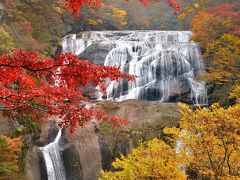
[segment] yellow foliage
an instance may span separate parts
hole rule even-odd
[[[178,15],[178,19],[180,20],[184,20],[186,16],[186,14],[184,13],[180,13],[180,15]]]
[[[100,20],[94,19],[88,19],[88,23],[92,25],[96,26],[102,23]]]
[[[192,15],[197,13],[199,11],[204,8],[207,3],[207,0],[195,0],[193,4],[189,2],[191,4],[189,5],[184,9],[183,10],[181,14],[180,13],[180,17],[177,18],[181,19],[184,19],[185,17],[192,16]]]
[[[7,31],[6,32],[4,28],[0,26],[0,53],[6,52],[12,50],[15,46],[15,45],[12,38],[11,37]]]
[[[124,9],[112,7],[114,8],[111,9],[112,13],[112,17],[114,22],[122,27],[126,26],[127,25],[127,21],[126,19],[127,13]]]
[[[240,149],[240,105],[238,104],[227,109],[222,108],[217,104],[212,105],[209,109],[205,109],[199,108],[194,111],[188,106],[184,104],[179,104],[181,116],[180,127],[185,132],[180,134],[180,138],[183,143],[184,149],[191,155],[190,168],[205,177],[212,179],[240,179],[240,155],[239,157]]]
[[[181,180],[186,179],[186,177],[182,171],[178,168],[185,166],[184,161],[181,161],[180,156],[176,155],[175,150],[160,140],[156,138],[148,142],[140,145],[140,147],[133,149],[132,153],[126,157],[122,155],[120,159],[118,157],[114,163],[112,164],[114,167],[120,171],[113,172],[109,172],[101,171],[101,176],[102,176],[99,180],[138,180],[153,179],[160,180],[160,179],[165,180],[170,180],[174,179]]]
[[[234,98],[238,100],[238,103],[240,103],[240,84],[238,81],[238,83],[234,85],[231,92],[230,91],[230,96],[228,97],[233,98]]]
[[[56,3],[53,4],[53,9],[60,14],[62,14],[66,11],[65,10],[63,7]]]
[[[199,8],[200,7],[198,3],[196,3],[193,5],[195,8]]]
[[[167,127],[163,129],[163,132],[166,134],[178,136],[180,133],[180,132],[179,128],[174,128],[176,127],[170,128]]]
[[[211,61],[210,66],[211,74],[210,79],[219,81],[220,82],[228,81],[234,79],[239,79],[240,77],[239,69],[240,53],[239,49],[240,47],[240,37],[229,34],[224,34],[221,38],[210,43],[207,48],[206,56],[212,58],[212,63]]]

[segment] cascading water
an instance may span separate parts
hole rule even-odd
[[[63,40],[63,52],[69,51],[73,52],[81,57],[84,56],[84,52],[97,55],[90,55],[89,59],[96,63],[107,66],[117,66],[124,72],[138,76],[135,82],[127,82],[124,78],[119,82],[111,82],[107,81],[107,98],[119,100],[132,99],[155,100],[163,102],[180,101],[185,98],[189,99],[189,103],[205,105],[207,102],[207,92],[204,83],[196,81],[195,78],[200,73],[204,72],[204,66],[202,62],[201,53],[198,44],[194,42],[189,42],[192,33],[189,31],[107,31],[99,32],[86,32],[76,35],[68,35]],[[105,56],[100,53],[102,52],[106,52]],[[100,59],[104,57],[104,61]]]
[[[54,142],[51,143],[43,147],[41,147],[39,148],[41,152],[42,152],[46,167],[47,172],[48,180],[65,180],[66,178],[65,170],[61,157],[59,143],[60,137],[61,139],[62,130],[60,129],[54,141]]]

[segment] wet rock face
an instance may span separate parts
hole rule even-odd
[[[83,177],[84,180],[95,180],[99,177],[99,172],[102,168],[102,161],[100,147],[98,140],[98,136],[95,132],[95,127],[90,121],[84,128],[80,128],[72,134],[69,134],[67,130],[65,136],[69,143],[73,144],[75,146],[76,150],[79,155]]]
[[[64,132],[62,139],[60,143],[61,143],[62,153],[63,164],[64,164],[66,175],[66,179],[69,180],[83,180],[83,175],[82,168],[80,160],[80,157],[78,152],[74,144],[69,142],[66,137],[65,133]]]
[[[63,50],[73,52],[83,59],[88,59],[94,64],[119,67],[121,71],[137,76],[136,81],[132,82],[127,82],[123,80],[119,82],[107,82],[107,99],[114,99],[122,100],[131,99],[136,99],[166,102],[175,102],[179,101],[186,102],[190,104],[198,104],[207,105],[207,91],[203,82],[199,82],[195,80],[196,76],[204,71],[204,65],[201,56],[201,52],[197,43],[189,42],[192,33],[189,31],[126,31],[122,32],[116,31],[94,31],[92,32],[84,32],[77,35],[74,34],[64,37],[62,42]]]
[[[129,120],[130,124],[115,131],[111,130],[112,124],[107,124],[94,122],[90,122],[83,128],[78,128],[74,134],[69,134],[68,128],[64,130],[60,139],[59,144],[62,161],[64,165],[67,180],[96,180],[99,176],[99,171],[102,169],[107,170],[112,169],[111,164],[114,160],[122,154],[127,155],[133,147],[137,146],[140,140],[149,140],[155,137],[162,138],[162,129],[167,126],[170,127],[177,126],[179,118],[179,114],[177,112],[177,104],[166,104],[155,102],[132,100],[128,100],[123,102],[103,101],[97,102],[97,106],[102,108],[110,114]],[[39,150],[37,145],[33,145],[29,150],[27,160],[27,179],[32,180],[43,180],[47,179],[47,174],[45,162],[43,157]],[[56,124],[51,124],[43,127],[40,137],[41,143],[38,142],[38,145],[44,146],[55,140],[58,130]]]
[[[104,62],[107,55],[111,49],[112,49],[113,45],[104,43],[93,43],[84,51],[78,55],[80,58],[86,60],[90,60],[92,63],[100,65],[104,65]]]
[[[39,154],[38,147],[36,146],[32,146],[28,151],[28,153],[26,159],[26,179],[29,180],[38,180],[47,179],[47,175],[45,169],[44,163],[41,159],[41,155]]]

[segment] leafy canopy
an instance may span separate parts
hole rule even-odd
[[[85,122],[95,118],[102,120],[108,119],[116,123],[123,122],[118,118],[110,117],[99,110],[95,109],[88,109],[84,107],[86,104],[82,102],[89,100],[83,96],[82,88],[91,82],[94,86],[100,86],[105,92],[105,79],[108,78],[111,80],[117,80],[121,78],[126,78],[130,80],[134,80],[134,77],[123,73],[116,67],[109,67],[94,65],[85,60],[80,60],[77,56],[69,53],[60,54],[56,59],[40,56],[36,51],[27,51],[19,49],[14,50],[14,51],[0,55],[0,104],[1,102],[0,110],[4,111],[5,115],[12,116],[16,115],[16,113],[21,116],[27,114],[31,115],[33,119],[51,119],[51,117],[55,117],[62,118],[61,126],[70,126],[70,131],[72,132],[79,126],[83,126]]]
[[[13,172],[15,172],[19,170],[18,163],[18,158],[20,157],[21,151],[22,139],[20,138],[10,138],[6,136],[2,135],[0,135],[0,179],[7,179],[11,176]]]
[[[199,42],[204,54],[208,71],[200,76],[201,77],[221,87],[227,87],[230,89],[234,88],[233,85],[236,86],[234,92],[236,96],[236,92],[240,83],[239,79],[240,55],[240,50],[239,52],[240,44],[240,18],[239,20],[240,13],[239,9],[235,5],[224,3],[226,4],[221,4],[216,7],[200,11],[193,19],[192,24],[193,33],[192,40]],[[238,98],[235,96],[231,95],[231,98]],[[219,99],[220,103],[223,99]]]
[[[205,109],[199,108],[194,111],[188,105],[180,104],[180,111],[181,115],[180,128],[184,130],[178,136],[174,136],[182,141],[182,146],[180,151],[187,152],[191,158],[189,160],[190,164],[188,168],[189,169],[197,173],[200,177],[204,177],[208,179],[240,179],[240,158],[239,154],[240,150],[240,103],[226,109],[222,108],[217,104],[212,105],[209,109]]]
[[[88,5],[94,7],[99,7],[103,4],[102,0],[65,0],[66,4],[66,7],[71,11],[72,11],[75,16],[78,16],[80,10],[81,10],[84,5]],[[173,8],[178,12],[181,12],[181,8],[180,5],[173,0],[165,0],[164,2],[169,6]],[[150,4],[153,0],[138,0],[145,5],[146,5]],[[155,0],[158,2],[160,2],[160,0]],[[129,0],[124,0],[127,1]]]
[[[184,166],[186,162],[181,160],[180,155],[177,155],[174,149],[173,149],[162,141],[156,138],[146,143],[142,143],[139,147],[132,150],[132,153],[127,156],[126,157],[122,155],[120,159],[118,158],[112,163],[113,167],[120,171],[112,172],[106,172],[102,171],[100,180],[109,180],[107,179],[116,180],[120,179],[123,180],[132,180],[139,179],[137,180],[154,179],[162,179],[166,180],[175,179],[182,180],[187,178],[179,168]]]

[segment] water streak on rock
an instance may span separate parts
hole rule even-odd
[[[107,81],[107,98],[121,101],[127,99],[133,99],[154,100],[163,102],[180,101],[183,99],[189,99],[188,103],[206,105],[207,103],[207,93],[204,82],[195,81],[196,76],[204,71],[204,65],[202,61],[201,53],[198,44],[194,42],[189,42],[192,33],[189,31],[101,31],[97,32],[86,32],[75,35],[69,35],[63,38],[63,52],[71,51],[80,56],[85,56],[83,53],[89,49],[94,49],[93,54],[108,49],[108,53],[105,57],[103,64],[100,56],[89,55],[90,59],[95,63],[107,66],[117,66],[124,72],[134,75],[138,77],[135,82],[127,82],[124,78],[119,82],[111,82]]]
[[[60,152],[59,143],[60,137],[61,139],[62,130],[60,129],[54,141],[54,142],[48,144],[48,145],[39,148],[43,155],[46,167],[47,172],[48,180],[66,180],[65,168],[64,167],[61,156]]]

